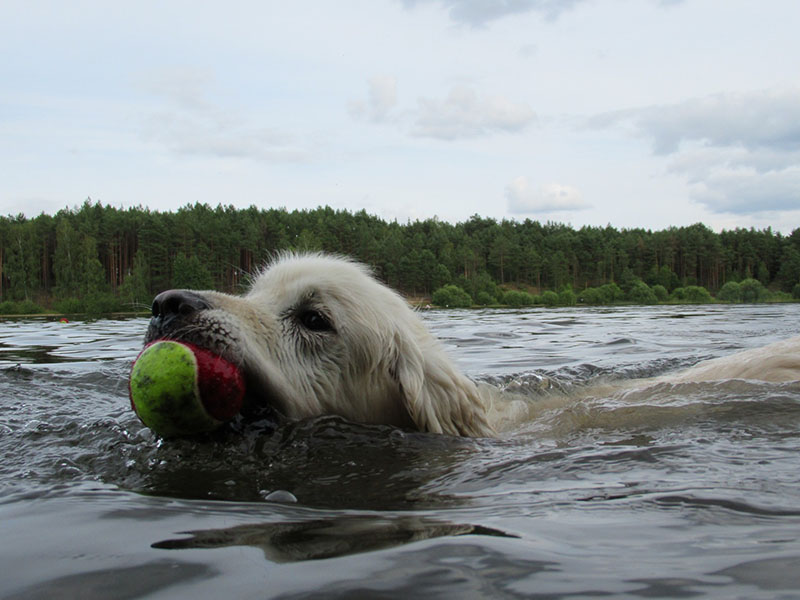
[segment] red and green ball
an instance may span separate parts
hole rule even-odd
[[[189,343],[170,340],[159,340],[145,347],[133,364],[129,384],[131,405],[143,423],[162,437],[171,437],[212,431],[238,414],[242,407],[245,390],[245,382],[241,370],[233,363],[208,350]]]

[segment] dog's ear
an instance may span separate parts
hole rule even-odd
[[[397,332],[394,337],[392,364],[392,374],[398,384],[405,406],[415,425],[422,431],[455,435],[483,437],[494,435],[493,431],[486,418],[486,409],[475,384],[458,371],[434,339],[423,339],[426,348],[420,347],[420,342],[406,332]]]

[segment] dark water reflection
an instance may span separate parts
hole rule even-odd
[[[524,393],[544,407],[537,418],[501,440],[466,440],[349,423],[334,417],[278,426],[270,422],[241,422],[208,437],[161,442],[139,424],[127,404],[127,376],[147,323],[144,319],[63,323],[44,319],[0,322],[0,560],[0,598],[274,597],[287,598],[526,597],[795,597],[800,589],[800,485],[797,474],[800,433],[800,385],[750,382],[662,385],[623,393],[592,393],[595,383],[647,377],[800,333],[800,305],[424,312],[423,317],[469,375]]]
[[[516,537],[499,531],[479,526],[454,524],[423,517],[401,515],[397,516],[351,515],[344,514],[333,518],[287,522],[240,525],[231,528],[185,532],[189,537],[165,540],[153,544],[154,548],[171,549],[216,548],[235,546],[254,546],[262,549],[267,559],[276,562],[289,562],[330,558],[375,551],[381,549],[438,537],[472,535],[503,537]]]

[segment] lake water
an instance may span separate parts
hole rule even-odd
[[[523,392],[549,408],[502,440],[460,439],[352,424],[331,417],[272,428],[268,423],[239,424],[203,440],[160,441],[138,423],[127,398],[127,377],[147,324],[145,319],[61,323],[42,319],[0,322],[0,598],[443,598],[682,598],[799,598],[800,582],[800,384],[769,384],[742,381],[657,386],[644,392],[592,392],[595,383],[664,374],[703,360],[800,334],[800,304],[783,305],[586,308],[425,312],[422,316],[468,375]]]

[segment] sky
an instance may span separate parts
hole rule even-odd
[[[116,207],[140,206],[167,212],[189,204],[360,210],[401,223],[432,218],[456,223],[476,215],[498,219],[553,221],[574,226],[662,229],[701,222],[715,230],[769,227],[788,234],[800,224],[800,2],[793,0],[456,0],[219,1],[139,0],[135,2],[4,0],[0,4],[0,214],[33,216],[79,206],[88,198]]]

